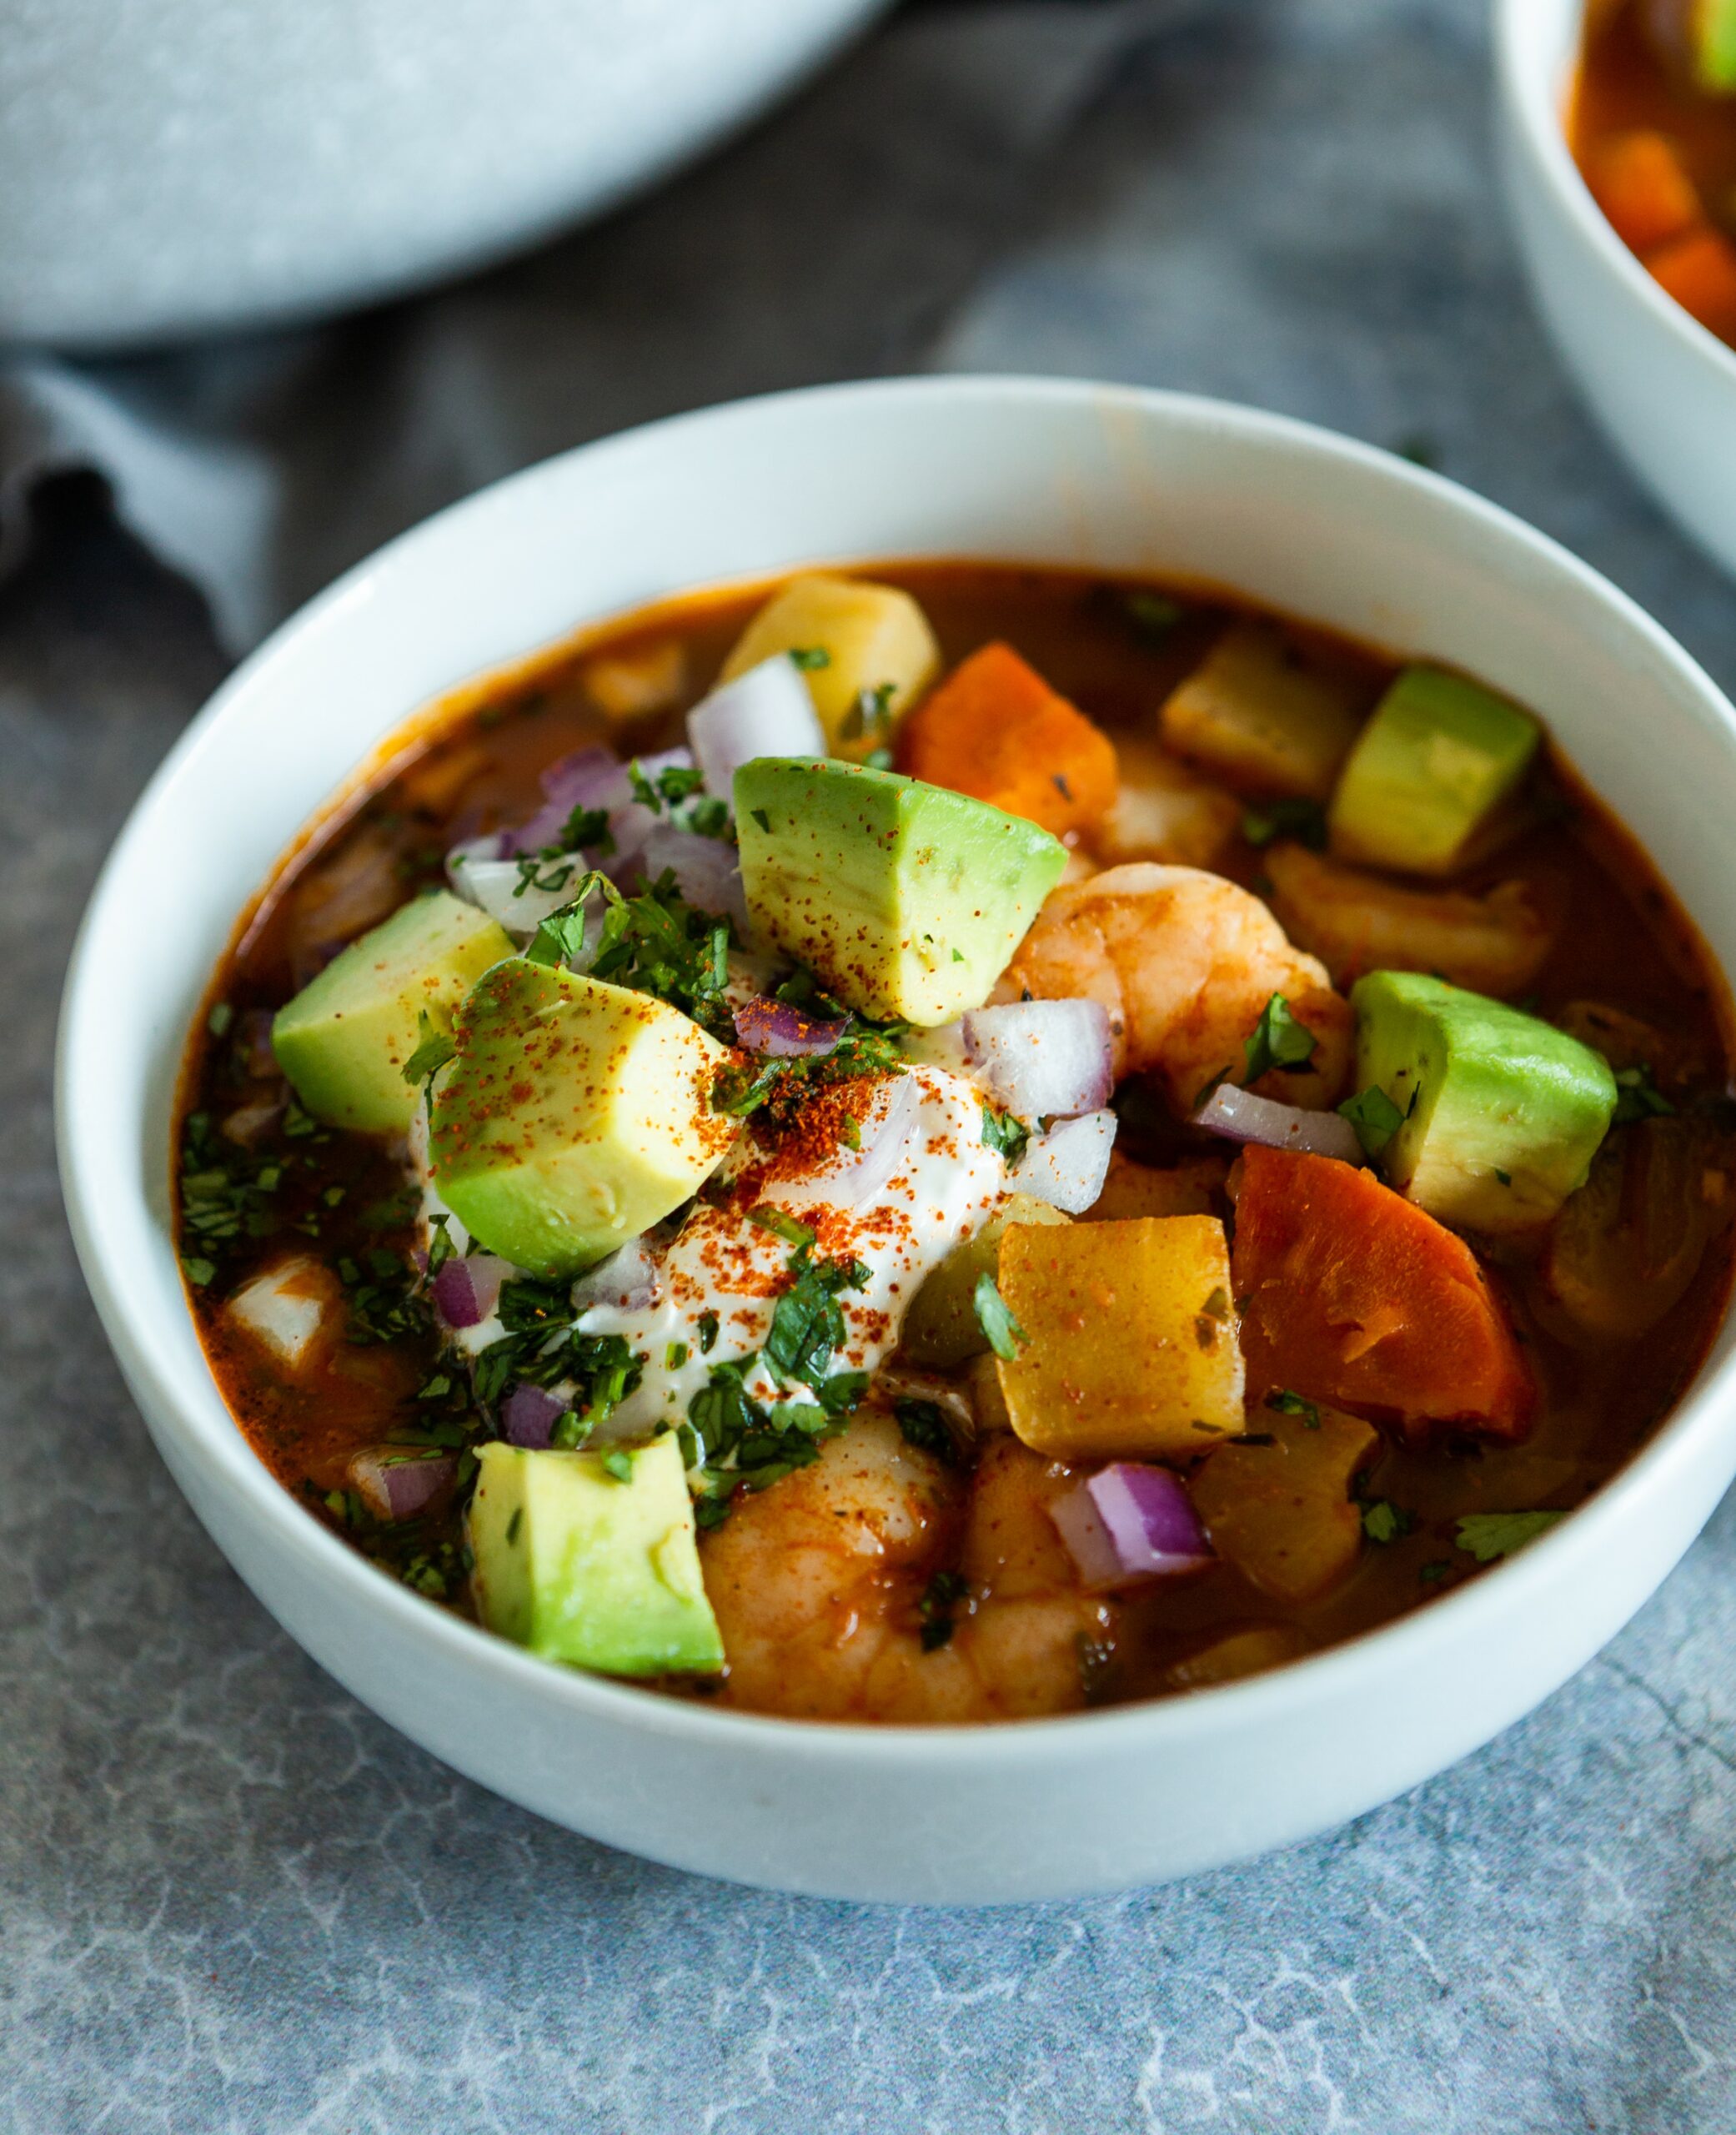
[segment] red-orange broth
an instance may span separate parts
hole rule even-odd
[[[377,1139],[324,1128],[289,1105],[268,1046],[268,1019],[333,952],[441,875],[449,846],[533,812],[544,765],[599,739],[627,755],[669,745],[765,590],[729,588],[660,603],[446,701],[314,827],[266,886],[218,971],[186,1058],[182,1118],[198,1190],[181,1202],[192,1306],[214,1376],[251,1446],[308,1512],[440,1605],[470,1612],[460,1489],[424,1517],[395,1524],[369,1515],[349,1480],[358,1450],[434,1422],[454,1448],[494,1433],[444,1354],[429,1314],[402,1298],[410,1213],[401,1151]],[[979,1716],[1149,1698],[1267,1666],[1388,1622],[1478,1573],[1458,1524],[1483,1512],[1569,1511],[1625,1463],[1668,1414],[1708,1349],[1731,1286],[1728,1232],[1708,1220],[1698,1264],[1678,1300],[1637,1338],[1597,1339],[1565,1323],[1546,1294],[1537,1239],[1478,1248],[1542,1390],[1536,1424],[1518,1444],[1448,1431],[1423,1447],[1382,1439],[1352,1484],[1364,1535],[1351,1571],[1317,1596],[1281,1601],[1226,1565],[1108,1600],[1042,1693],[989,1700]],[[1649,1070],[1668,1113],[1611,1132],[1628,1138],[1691,1123],[1701,1175],[1723,1187],[1730,1061],[1723,985],[1656,868],[1556,754],[1545,752],[1523,827],[1449,889],[1455,893],[1521,883],[1554,934],[1525,1004],[1548,1020],[1588,1002],[1611,1013],[1614,1065],[1631,1017],[1660,1039]],[[1060,570],[945,564],[876,566],[871,575],[914,594],[938,635],[946,668],[991,639],[1004,639],[1116,742],[1126,765],[1156,739],[1157,707],[1242,610],[1232,598],[1191,588],[1131,587]],[[226,1321],[224,1299],[289,1246],[344,1269],[351,1319],[316,1372],[299,1380],[280,1373]],[[1111,1178],[1110,1215],[1137,1211],[1151,1171],[1203,1178],[1197,1204],[1227,1218],[1223,1147],[1177,1119],[1136,1078],[1118,1093],[1123,1165]],[[926,1554],[877,1580],[873,1605],[897,1630],[909,1675],[953,1649],[944,1636],[916,1637],[938,1619],[968,1620],[976,1600],[933,1581],[958,1562],[961,1505],[939,1503]],[[783,1688],[735,1674],[662,1686],[730,1703],[866,1718],[931,1716],[916,1705],[816,1699],[798,1652]],[[1395,669],[1388,656],[1278,618],[1292,656],[1371,707]],[[1241,792],[1213,868],[1257,892],[1271,887],[1259,795]],[[620,664],[675,677],[665,703],[650,714],[611,715]],[[1031,1484],[1041,1505],[1071,1480],[1052,1463]],[[849,1625],[828,1633],[827,1656],[848,1643]],[[971,1454],[944,1489],[966,1488]],[[224,1134],[238,1115],[245,1147]]]

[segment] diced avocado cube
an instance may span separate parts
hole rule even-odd
[[[742,766],[734,784],[744,887],[750,916],[776,947],[811,967],[837,999],[864,1014],[931,1027],[983,1002],[1067,862],[1065,846],[1038,826],[980,801],[888,771],[825,760],[766,756]]]
[[[1381,970],[1359,979],[1350,995],[1357,1023],[1357,1089],[1381,1088],[1404,1118],[1380,1153],[1380,1168],[1390,1185],[1442,1221],[1484,1233],[1513,1233],[1545,1223],[1583,1182],[1610,1123],[1618,1096],[1613,1073],[1603,1056],[1537,1017],[1422,974]]]
[[[952,1250],[926,1278],[911,1304],[902,1325],[900,1347],[911,1363],[930,1369],[949,1369],[986,1350],[989,1346],[976,1313],[975,1294],[981,1276],[997,1274],[1001,1238],[1009,1224],[1061,1225],[1072,1220],[1063,1212],[1031,1197],[1011,1194],[988,1223]]]
[[[1688,20],[1690,58],[1696,82],[1701,88],[1716,93],[1736,92],[1736,0],[1689,0]]]
[[[421,1093],[404,1081],[403,1070],[419,1045],[422,1014],[444,1032],[454,1009],[485,969],[513,953],[514,943],[496,921],[443,890],[414,900],[352,943],[277,1013],[271,1037],[278,1063],[307,1112],[331,1124],[368,1131],[402,1133],[409,1127]]]
[[[479,1614],[486,1627],[543,1656],[605,1673],[632,1676],[717,1670],[724,1660],[720,1634],[705,1591],[696,1548],[695,1518],[675,1438],[667,1434],[638,1449],[599,1452],[524,1449],[496,1440],[478,1448],[479,1474],[467,1520]]]
[[[1342,857],[1417,874],[1445,877],[1467,862],[1497,810],[1518,787],[1538,749],[1541,731],[1532,716],[1465,677],[1427,666],[1405,668],[1387,691],[1350,753],[1332,799],[1328,821],[1332,848]]]
[[[940,650],[920,605],[902,589],[823,574],[806,574],[790,580],[753,616],[723,665],[721,680],[730,681],[778,653],[791,653],[798,662],[833,754],[859,759],[890,740],[893,726],[939,671]]]
[[[447,1204],[484,1248],[548,1279],[573,1275],[642,1232],[690,1196],[728,1149],[740,1122],[710,1109],[710,1086],[725,1050],[678,1009],[651,997],[514,957],[494,967],[463,1003],[454,1024],[457,1053],[434,1087],[430,1136],[434,1181]]]

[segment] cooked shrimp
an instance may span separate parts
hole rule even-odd
[[[1045,1508],[1069,1478],[1011,1439],[996,1443],[967,1480],[906,1443],[890,1414],[867,1409],[809,1466],[745,1500],[700,1545],[705,1580],[725,1640],[729,1703],[796,1717],[906,1722],[969,1722],[1074,1710],[1086,1701],[1082,1663],[1113,1648],[1112,1607],[1084,1593]]]
[[[1160,1078],[1177,1110],[1187,1111],[1214,1078],[1242,1078],[1247,1044],[1271,996],[1279,993],[1317,1042],[1312,1063],[1301,1073],[1272,1069],[1254,1086],[1285,1103],[1319,1108],[1337,1098],[1347,1068],[1352,1027],[1348,1003],[1332,990],[1324,966],[1292,947],[1277,921],[1258,897],[1221,877],[1196,868],[1136,862],[1111,868],[1082,883],[1062,887],[1051,895],[997,988],[997,997],[1085,997],[1100,1001],[1109,1011],[1116,1045],[1116,1075],[1145,1073]]]

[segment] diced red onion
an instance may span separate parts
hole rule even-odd
[[[738,1040],[747,1049],[766,1057],[776,1058],[820,1056],[832,1052],[848,1029],[849,1017],[816,1018],[795,1004],[765,997],[757,997],[736,1008],[734,1017]]]
[[[397,1522],[412,1519],[424,1512],[451,1488],[456,1475],[457,1460],[449,1454],[419,1455],[394,1446],[377,1446],[359,1451],[349,1463],[348,1480],[377,1517]]]
[[[280,1102],[263,1102],[240,1106],[226,1115],[222,1123],[222,1132],[227,1139],[243,1148],[251,1148],[266,1133],[284,1110]]]
[[[448,1327],[456,1331],[482,1324],[494,1313],[503,1281],[509,1272],[509,1263],[499,1256],[481,1253],[467,1256],[456,1255],[446,1260],[436,1272],[430,1287],[435,1307]]]
[[[612,832],[615,814],[634,807],[633,788],[628,769],[608,749],[595,746],[568,754],[544,767],[539,779],[545,796],[544,806],[524,824],[505,834],[511,853],[533,853],[559,841],[574,809],[601,809],[610,815]]]
[[[893,1176],[906,1150],[917,1108],[917,1090],[913,1077],[901,1073],[883,1084],[867,1117],[860,1123],[861,1145],[856,1151],[841,1147],[822,1168],[802,1178],[768,1182],[765,1198],[788,1210],[822,1204],[845,1209],[856,1208],[874,1198]]]
[[[1230,1140],[1334,1158],[1359,1166],[1367,1159],[1351,1123],[1332,1111],[1308,1110],[1288,1106],[1224,1082],[1192,1115],[1193,1124]]]
[[[544,919],[570,901],[588,863],[584,855],[577,853],[537,869],[549,887],[539,887],[527,880],[519,860],[470,857],[460,849],[448,856],[448,877],[455,893],[480,909],[521,940],[534,933]]]
[[[501,1407],[500,1420],[506,1439],[515,1446],[532,1449],[548,1449],[554,1424],[570,1405],[544,1389],[525,1383],[515,1386]]]
[[[640,1237],[631,1241],[572,1283],[570,1295],[575,1314],[601,1305],[633,1310],[655,1303],[660,1294],[660,1262]]]
[[[1101,1195],[1119,1122],[1112,1110],[1103,1109],[1057,1123],[1045,1134],[1033,1137],[1024,1156],[1011,1175],[1015,1190],[1047,1203],[1071,1214],[1082,1214]]]
[[[1164,1467],[1120,1461],[1111,1464],[1051,1505],[1050,1513],[1088,1589],[1104,1590],[1202,1570],[1217,1560],[1180,1478]]]
[[[655,882],[665,870],[672,872],[681,896],[698,910],[731,917],[744,928],[747,922],[747,910],[736,851],[733,844],[660,821],[654,821],[645,838],[637,862],[647,882]]]
[[[825,756],[828,747],[806,682],[787,655],[777,654],[710,694],[688,714],[688,735],[708,791],[733,806],[734,775],[744,763],[762,756]]]
[[[1026,1120],[1078,1116],[1106,1107],[1113,1091],[1113,1042],[1108,1012],[1100,1002],[1084,999],[1055,999],[1016,1002],[975,1009],[961,1018],[967,1054],[1003,1106]]]

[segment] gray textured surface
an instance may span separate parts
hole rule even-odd
[[[63,1237],[52,1168],[47,1078],[57,979],[84,889],[130,798],[223,666],[196,602],[118,534],[68,510],[0,602],[0,1198],[8,1249],[0,1256],[0,2124],[23,2135],[222,2129],[369,2135],[874,2130],[874,2135],[1687,2135],[1736,2128],[1736,1518],[1728,1506],[1659,1597],[1602,1660],[1482,1756],[1336,1836],[1247,1867],[1116,1901],[968,1916],[852,1910],[737,1891],[641,1865],[541,1825],[454,1778],[354,1706],[275,1632],[218,1558],[163,1477],[103,1349]],[[906,307],[865,314],[842,273],[820,275],[811,315],[787,339],[704,295],[707,273],[740,270],[753,204],[810,156],[833,188],[841,82],[678,191],[518,272],[447,299],[444,324],[393,314],[349,330],[351,399],[315,420],[330,350],[248,354],[300,382],[289,487],[306,515],[405,339],[468,321],[469,404],[499,387],[501,421],[459,442],[428,404],[418,502],[573,437],[718,390],[926,361],[1104,373],[1223,390],[1384,440],[1426,435],[1450,471],[1560,535],[1652,606],[1728,684],[1736,683],[1736,598],[1645,507],[1579,416],[1525,306],[1489,182],[1479,12],[1473,0],[1295,0],[1235,8],[1121,57],[1086,110],[1018,135],[1043,151],[1010,192],[984,185],[928,216]],[[583,284],[600,307],[564,347],[569,399],[524,389],[509,321],[549,284]],[[387,487],[375,464],[283,568],[293,580],[373,534]],[[900,261],[870,244],[855,285],[871,297],[898,284]],[[716,322],[706,370],[688,345],[700,317]],[[757,294],[771,306],[791,289],[768,266]]]

